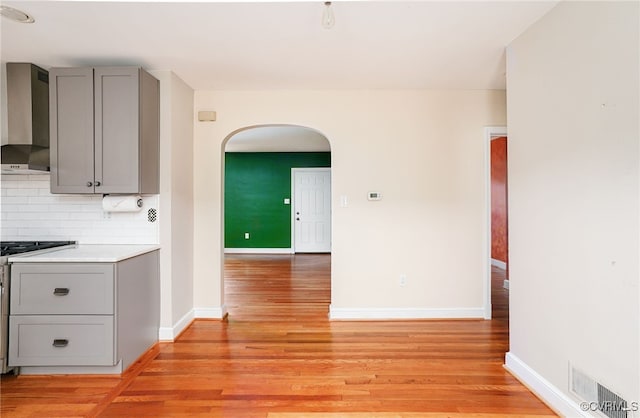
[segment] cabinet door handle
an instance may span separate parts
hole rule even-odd
[[[87,187],[92,187],[93,185],[94,184],[90,181],[86,183]]]
[[[68,339],[54,339],[52,345],[55,347],[65,347],[68,345],[69,341]]]
[[[96,181],[95,184],[96,188],[97,187],[101,186],[101,182],[100,181]]]
[[[69,294],[69,288],[55,288],[53,292],[54,295],[59,296],[65,296]]]

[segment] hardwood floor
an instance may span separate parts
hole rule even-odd
[[[509,292],[504,287],[504,282],[507,277],[505,271],[494,266],[491,266],[491,277],[492,281],[491,285],[492,299],[492,317],[494,320],[505,321],[508,323],[509,317]]]
[[[503,368],[504,354],[508,349],[508,293],[503,289],[499,271],[494,272],[494,320],[403,321],[353,322],[327,320],[330,291],[330,255],[262,256],[234,255],[226,257],[226,301],[230,314],[226,321],[197,320],[173,343],[161,343],[123,377],[24,376],[3,378],[1,416],[6,417],[100,416],[105,417],[243,417],[280,418],[323,417],[332,418],[461,417],[556,416]]]

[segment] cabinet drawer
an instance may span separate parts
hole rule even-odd
[[[9,364],[13,366],[63,366],[116,365],[113,316],[25,316],[10,316]]]
[[[105,315],[114,314],[114,268],[112,264],[65,264],[61,263],[47,264],[28,264],[13,264],[11,268],[11,287],[10,314],[15,315],[41,314],[46,315],[54,314]]]

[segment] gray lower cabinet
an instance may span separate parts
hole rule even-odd
[[[157,341],[159,322],[159,283],[158,250],[115,263],[14,263],[11,267],[11,276],[9,344],[9,365],[20,366],[23,373],[121,373]]]
[[[159,194],[159,81],[140,67],[97,67],[93,68],[54,68],[50,70],[50,121],[51,193],[90,194],[132,193]]]
[[[40,315],[11,316],[11,327],[10,332],[14,333],[17,343],[10,347],[10,354],[9,361],[15,366],[113,366],[117,364],[118,360],[115,355],[114,345],[115,341],[114,326],[114,315],[90,316],[66,315],[62,316]]]

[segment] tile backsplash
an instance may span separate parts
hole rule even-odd
[[[49,174],[25,175],[11,175],[1,174],[0,179],[0,200],[1,216],[0,237],[2,241],[19,240],[74,240],[84,244],[159,244],[159,195],[144,196],[142,210],[138,212],[104,212],[102,208],[102,195],[54,195],[50,194]],[[155,209],[154,216],[149,216],[149,209]]]

